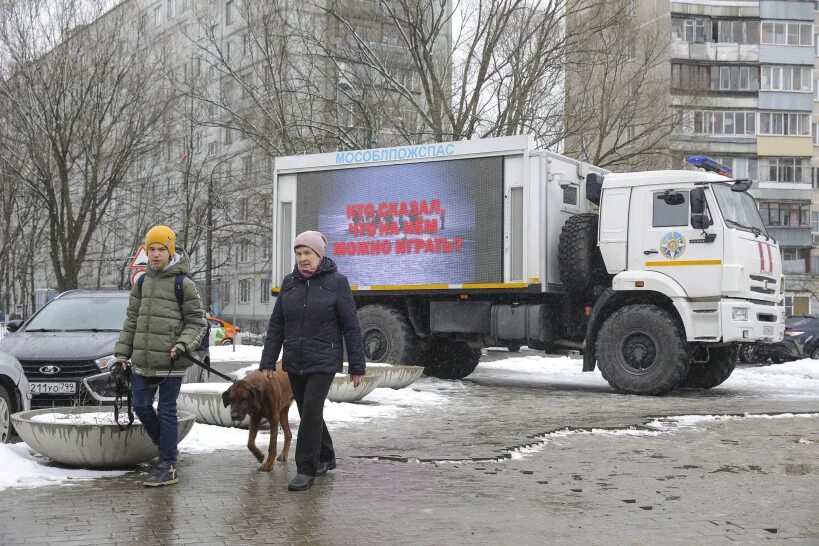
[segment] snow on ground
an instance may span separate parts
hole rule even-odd
[[[259,346],[245,345],[235,345],[231,346],[213,346],[209,347],[209,351],[211,362],[247,362],[254,361],[258,363],[260,361],[263,348]]]
[[[432,378],[422,378],[409,387],[399,390],[377,389],[360,402],[354,404],[325,402],[325,418],[331,428],[342,428],[372,421],[398,418],[409,413],[449,403],[451,395],[469,388],[469,381],[445,381]],[[521,356],[482,362],[470,378],[478,382],[492,382],[513,381],[518,384],[556,388],[585,388],[591,390],[611,390],[598,371],[591,373],[582,373],[582,361],[575,358],[525,353]],[[717,389],[756,396],[819,397],[819,362],[808,359],[779,365],[739,368]],[[36,487],[46,485],[73,483],[79,480],[121,475],[122,472],[76,470],[51,466],[48,459],[32,453],[24,443],[0,446],[0,490],[11,487]],[[541,450],[546,444],[570,435],[593,434],[629,437],[662,434],[712,421],[745,418],[741,416],[670,416],[647,425],[656,430],[636,429],[612,430],[601,429],[556,431],[527,445],[509,451],[512,458],[522,457]],[[204,453],[227,449],[246,449],[247,430],[197,424],[180,445],[180,451],[187,453]],[[213,362],[255,362],[233,374],[242,378],[246,372],[257,368],[262,347],[238,345],[235,352],[229,347],[211,347],[211,357]],[[264,451],[269,439],[265,431],[256,440]],[[295,428],[299,422],[297,409],[291,408],[290,421]],[[227,385],[214,383],[214,392],[221,392]],[[74,417],[74,419],[102,419],[93,412],[89,417]],[[795,417],[787,415],[775,415],[768,418]],[[279,444],[284,440],[279,432]],[[754,415],[748,418],[767,418]]]
[[[482,362],[470,378],[478,381],[499,379],[520,382],[524,384],[535,386],[566,387],[583,387],[604,390],[611,390],[598,370],[592,373],[582,372],[582,360],[556,356],[527,355],[488,362]],[[819,361],[807,359],[782,364],[753,367],[741,367],[736,369],[728,380],[716,388],[723,391],[762,396],[809,397],[819,397]]]
[[[25,443],[21,443],[15,444],[0,444],[0,468],[4,469],[0,475],[0,491],[9,488],[30,488],[50,485],[67,484],[104,477],[119,476],[125,473],[124,471],[94,471],[78,469],[72,469],[50,466],[50,460],[40,455],[34,454]]]

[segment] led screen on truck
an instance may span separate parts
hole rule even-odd
[[[297,232],[317,228],[328,237],[327,255],[331,257],[353,285],[459,284],[501,282],[503,275],[503,157],[491,157],[407,164],[397,164],[299,173],[297,180]]]

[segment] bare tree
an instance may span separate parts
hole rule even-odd
[[[314,42],[333,63],[342,80],[351,82],[352,87],[377,85],[387,89],[401,115],[392,116],[391,129],[407,142],[454,140],[531,133],[546,147],[556,147],[564,138],[563,109],[563,65],[566,53],[574,39],[565,32],[567,18],[593,10],[602,2],[595,0],[566,1],[514,0],[481,1],[417,0],[380,1],[378,16],[363,12],[357,17],[344,0],[332,0],[320,7],[336,23],[329,38]]]
[[[163,61],[158,39],[149,39],[144,29],[133,29],[135,3],[125,2],[103,15],[94,4],[77,0],[22,0],[3,3],[0,19],[0,51],[4,57],[0,98],[6,107],[0,153],[9,159],[15,181],[30,188],[47,218],[49,252],[59,291],[77,287],[80,273],[95,231],[104,219],[116,189],[122,184],[135,161],[154,145],[155,132],[170,102],[161,81],[154,77]]]
[[[642,23],[627,13],[627,3],[613,3],[594,13],[588,13],[571,21],[577,27],[586,28],[590,25],[600,28],[599,32],[582,34],[584,38],[573,45],[568,51],[566,100],[567,134],[566,153],[610,169],[627,169],[667,168],[669,161],[668,138],[677,126],[679,120],[669,102],[668,52],[670,40],[667,17],[653,17]]]

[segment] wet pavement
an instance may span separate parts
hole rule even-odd
[[[246,449],[206,454],[182,454],[179,485],[157,489],[142,488],[143,472],[75,484],[0,492],[0,544],[495,544],[653,544],[767,543],[774,540],[819,545],[819,417],[819,398],[769,398],[750,391],[683,391],[659,398],[618,395],[605,388],[528,383],[500,371],[479,369],[468,381],[454,382],[445,390],[450,404],[408,413],[406,419],[387,419],[337,430],[334,435],[339,465],[307,492],[291,493],[285,489],[296,470],[292,458],[269,473],[257,472],[258,465]],[[672,415],[746,414],[750,416],[656,429],[653,418]],[[770,420],[753,415],[795,413]],[[245,365],[232,363],[219,369],[236,369]],[[489,353],[489,360],[509,355]]]

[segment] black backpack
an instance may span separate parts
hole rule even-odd
[[[188,276],[184,273],[176,274],[174,288],[176,298],[181,311],[184,303],[184,296],[183,285],[184,279]],[[196,352],[207,350],[209,345],[210,322],[206,318],[206,326],[205,333],[198,346],[193,351]],[[144,272],[137,281],[138,290],[141,299],[142,293],[142,288],[146,275]]]

